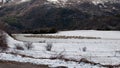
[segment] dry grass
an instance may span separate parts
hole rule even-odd
[[[46,35],[40,34],[42,35],[35,35],[23,36],[26,37],[30,37],[43,38],[49,38],[62,39],[73,39],[71,38],[76,39],[102,39],[98,37],[89,37],[77,36],[63,36],[53,35],[55,36],[51,35]]]

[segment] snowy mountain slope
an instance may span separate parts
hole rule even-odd
[[[50,2],[63,3],[61,2],[68,3],[82,3],[87,2],[92,3],[96,5],[99,4],[103,4],[107,2],[112,3],[120,3],[120,1],[118,0],[47,0]]]
[[[59,5],[59,7],[62,6],[60,7],[65,7],[74,8],[78,9],[84,12],[90,12],[90,14],[95,14],[95,15],[100,13],[101,15],[101,12],[115,13],[119,11],[120,9],[118,6],[120,6],[117,4],[120,4],[120,0],[48,0],[48,1],[57,5]],[[98,13],[93,13],[96,11]]]

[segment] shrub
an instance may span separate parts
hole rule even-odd
[[[38,42],[40,43],[45,43],[47,41],[43,40],[41,41]]]
[[[45,47],[47,51],[51,51],[53,45],[51,44],[53,43],[47,43],[47,46]]]
[[[82,51],[83,49],[83,52],[86,52],[87,48],[85,47],[83,47]]]
[[[16,48],[15,46],[15,49],[20,50],[24,50],[24,48],[19,44],[15,44]]]
[[[33,42],[25,42],[24,44],[27,49],[29,50],[33,48],[32,43]]]
[[[0,31],[0,50],[3,51],[7,50],[8,47],[6,38],[6,34],[2,31]]]

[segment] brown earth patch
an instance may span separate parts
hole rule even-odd
[[[22,63],[18,62],[6,61],[0,61],[0,68],[49,68],[48,65],[36,65],[29,63]]]

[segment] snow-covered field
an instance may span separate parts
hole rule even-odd
[[[75,31],[65,31],[59,32],[55,34],[46,34],[44,35],[61,36],[76,36],[93,37],[99,37],[102,39],[80,39],[72,38],[68,39],[70,38],[65,39],[59,38],[41,38],[39,37],[40,33],[39,35],[38,33],[36,37],[28,37],[32,35],[33,34],[13,34],[13,35],[17,40],[21,40],[21,41],[17,41],[13,39],[10,37],[8,37],[8,43],[10,47],[9,51],[6,52],[8,53],[0,53],[0,59],[3,60],[15,61],[24,62],[28,62],[36,64],[43,64],[48,65],[51,67],[62,66],[66,66],[69,68],[103,68],[102,65],[119,65],[120,63],[120,32],[118,31],[103,31],[85,30],[77,30]],[[24,46],[24,42],[21,42],[23,41],[32,42],[32,44],[33,48],[29,50]],[[87,60],[96,63],[100,63],[94,65],[90,63],[86,63],[81,61],[83,58]],[[16,45],[14,44],[19,44],[25,49],[23,50],[19,50],[15,49]],[[51,45],[51,50],[49,51],[45,50],[47,49],[46,47],[48,46]],[[13,53],[14,51],[14,54],[10,54]],[[67,61],[65,60],[66,58],[67,60]],[[16,54],[18,55],[13,55]],[[23,56],[24,54],[24,58]]]
[[[103,39],[119,39],[120,41],[120,31],[103,31],[89,30],[77,30],[73,31],[62,31],[55,34],[49,34],[52,35],[61,35],[65,36],[63,35],[68,36],[78,36],[91,37],[99,37]]]

